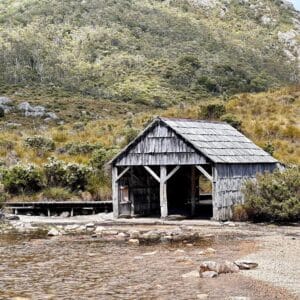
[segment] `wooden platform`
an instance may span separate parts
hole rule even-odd
[[[50,202],[44,201],[46,202],[8,202],[4,205],[9,209],[15,214],[21,214],[44,215],[48,216],[55,215],[59,215],[63,213],[69,213],[70,216],[81,214],[93,214],[103,212],[112,212],[112,201],[99,201],[79,202],[75,201],[55,202]]]

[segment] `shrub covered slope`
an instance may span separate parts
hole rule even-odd
[[[0,4],[0,72],[1,92],[5,93],[20,86],[28,86],[32,89],[55,94],[59,90],[63,95],[76,93],[93,96],[98,99],[116,99],[121,101],[145,104],[160,107],[181,101],[198,100],[209,94],[220,94],[225,95],[240,92],[262,91],[268,88],[297,81],[298,77],[298,68],[295,58],[299,36],[295,24],[298,14],[280,1],[266,0],[232,1],[152,0],[70,0],[66,1],[54,0],[3,0]]]

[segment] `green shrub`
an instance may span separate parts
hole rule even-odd
[[[273,155],[275,150],[275,149],[274,145],[270,142],[268,142],[263,148],[263,150],[267,152],[271,155]]]
[[[276,171],[273,173],[267,173],[262,175],[258,175],[256,181],[248,181],[245,186],[244,192],[245,196],[245,206],[249,218],[255,221],[274,221],[278,222],[289,221],[300,221],[300,167],[288,168],[284,172]]]
[[[66,171],[65,176],[65,182],[67,187],[72,191],[85,190],[86,186],[87,186],[89,177],[92,173],[92,169],[86,166],[80,164],[72,163],[68,163],[65,168]]]
[[[230,113],[226,114],[222,116],[221,116],[220,120],[229,124],[238,130],[241,131],[241,127],[242,123],[236,116]]]
[[[4,186],[4,190],[12,194],[32,193],[40,191],[44,186],[42,172],[36,167],[32,165],[16,165],[10,168],[2,170],[2,182]]]
[[[67,188],[72,191],[84,190],[88,182],[88,179],[92,172],[92,169],[86,166],[80,164],[72,163],[66,163],[62,161],[58,160],[54,158],[50,158],[48,163],[44,165],[44,170],[47,183],[47,186],[52,187],[63,187]]]
[[[30,137],[26,138],[24,142],[26,146],[35,149],[47,151],[51,151],[55,149],[55,144],[53,140],[42,136],[32,136],[34,137]]]
[[[200,108],[200,116],[205,119],[218,119],[223,115],[226,113],[226,109],[223,103],[211,103],[210,104],[202,105]]]
[[[86,154],[88,154],[92,152],[96,149],[102,147],[98,144],[82,143],[70,143],[64,146],[66,147],[63,148],[64,152],[66,152],[71,155]]]

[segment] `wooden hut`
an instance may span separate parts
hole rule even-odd
[[[208,212],[207,216],[217,220],[229,220],[232,216],[232,206],[239,203],[243,203],[243,197],[242,188],[244,181],[255,177],[257,173],[272,171],[277,167],[278,161],[260,148],[241,133],[227,123],[178,119],[156,118],[145,130],[111,161],[112,172],[113,213],[115,218],[122,216],[158,216],[164,218],[172,214],[179,214],[189,216],[201,215],[202,210]],[[201,175],[205,177],[211,184],[211,195],[201,194]],[[211,211],[207,210],[207,205],[211,206]]]

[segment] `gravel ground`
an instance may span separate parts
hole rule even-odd
[[[274,286],[285,288],[300,298],[300,241],[299,236],[290,235],[274,234],[274,235],[256,238],[259,243],[259,250],[245,257],[247,259],[257,262],[260,266],[256,269],[243,272],[243,275],[259,280],[271,283]]]

